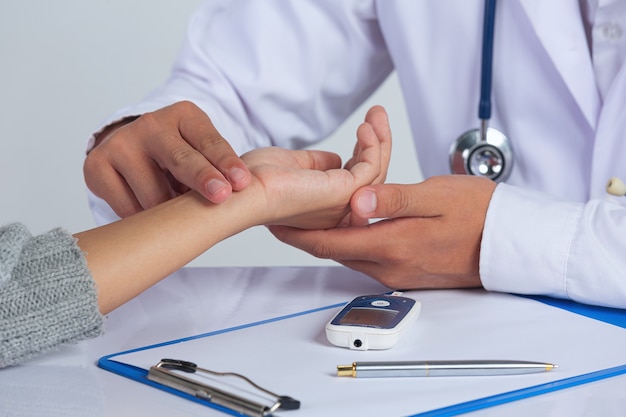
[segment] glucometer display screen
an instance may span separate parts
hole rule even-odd
[[[340,319],[339,324],[344,325],[352,325],[367,326],[383,328],[391,328],[398,311],[394,310],[374,308],[359,307],[355,307],[351,309]]]

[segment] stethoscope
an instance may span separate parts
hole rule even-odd
[[[470,130],[462,134],[452,145],[449,152],[450,168],[453,174],[466,174],[488,178],[496,182],[503,182],[508,178],[512,170],[514,162],[514,154],[510,139],[501,132],[487,125],[491,116],[491,89],[493,61],[493,49],[495,26],[495,16],[496,0],[485,0],[482,45],[481,72],[481,83],[478,116],[480,120],[480,128]],[[626,196],[626,185],[619,178],[613,177],[607,182],[606,191],[610,194],[616,196]]]
[[[480,98],[478,112],[478,116],[481,122],[480,128],[470,130],[461,135],[451,147],[449,153],[450,167],[453,174],[466,174],[485,177],[497,182],[505,181],[509,176],[513,167],[514,157],[511,142],[502,132],[488,126],[488,122],[491,116],[491,91],[493,51],[495,20],[495,12],[496,0],[485,0],[482,45],[481,78]]]

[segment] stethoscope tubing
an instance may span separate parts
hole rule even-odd
[[[482,42],[481,75],[481,83],[480,98],[478,110],[478,116],[480,120],[486,121],[490,119],[491,115],[492,70],[493,66],[493,49],[495,34],[495,18],[496,0],[486,0],[484,11],[483,33]]]
[[[493,51],[495,36],[495,28],[496,0],[485,0],[483,25],[480,78],[480,95],[478,109],[478,116],[481,123],[479,129],[470,130],[461,135],[451,147],[449,152],[451,172],[455,174],[465,174],[485,176],[497,182],[504,181],[508,178],[513,166],[514,158],[513,149],[510,141],[502,132],[488,127],[492,109],[491,97],[492,93]],[[626,196],[626,184],[618,178],[614,177],[609,180],[606,186],[606,191],[610,194],[616,196]],[[481,168],[477,172],[474,168],[475,164]],[[473,158],[478,154],[478,159]]]
[[[512,170],[514,157],[511,142],[503,133],[488,126],[491,115],[491,106],[493,62],[493,50],[495,35],[496,0],[485,0],[483,26],[480,77],[480,94],[478,106],[478,115],[481,127],[464,132],[451,146],[449,154],[451,172],[455,174],[469,174],[488,178],[498,182],[506,180]]]

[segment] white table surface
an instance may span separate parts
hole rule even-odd
[[[98,368],[95,362],[105,355],[176,339],[351,300],[358,295],[383,292],[389,290],[368,277],[341,267],[263,267],[259,268],[189,268],[181,270],[107,316],[105,336],[64,348],[21,366],[0,371],[0,416],[137,416],[221,416],[225,414]],[[619,376],[474,412],[466,415],[483,417],[490,416],[626,416],[626,376]],[[610,343],[610,341],[586,341],[583,336],[582,343]],[[297,410],[280,414],[297,417]]]

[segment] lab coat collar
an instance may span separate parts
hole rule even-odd
[[[592,129],[595,130],[601,106],[600,98],[595,79],[592,62],[582,21],[581,13],[578,1],[564,0],[519,0],[525,11],[536,34],[571,93]]]

